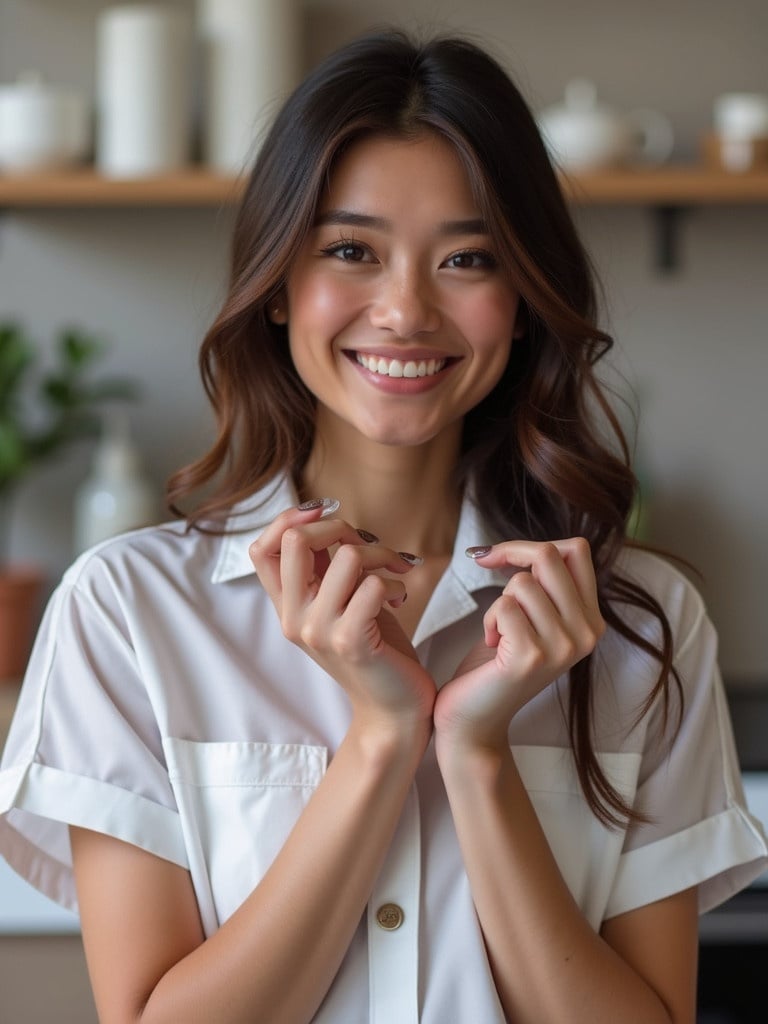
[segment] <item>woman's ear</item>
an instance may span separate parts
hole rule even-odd
[[[281,326],[287,324],[288,320],[287,301],[284,293],[280,292],[277,296],[270,301],[267,306],[267,316],[271,323]]]

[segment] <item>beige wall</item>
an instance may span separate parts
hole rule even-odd
[[[681,221],[681,264],[676,273],[663,277],[653,267],[653,220],[649,212],[633,208],[584,210],[577,216],[609,291],[608,325],[616,336],[619,363],[643,396],[640,454],[652,484],[654,538],[691,559],[704,571],[703,590],[721,634],[723,667],[730,678],[768,678],[768,547],[765,540],[768,476],[765,453],[768,422],[764,392],[768,379],[765,298],[768,275],[768,206],[695,209]],[[157,481],[202,444],[210,428],[196,379],[195,349],[218,298],[224,267],[229,214],[160,210],[9,213],[0,221],[0,314],[16,314],[44,338],[60,323],[74,321],[105,334],[115,344],[113,367],[145,379],[143,408],[135,429]],[[430,28],[460,27],[488,41],[516,75],[535,108],[555,101],[572,74],[592,75],[605,100],[624,108],[642,104],[664,109],[674,120],[680,158],[690,157],[708,123],[713,97],[726,89],[768,89],[768,7],[763,0],[648,2],[539,0],[454,2],[431,0],[312,0],[307,3],[307,63],[370,24],[392,21]],[[92,88],[93,17],[103,3],[95,0],[0,0],[0,82],[28,67],[38,67],[54,81]],[[85,452],[79,451],[65,465],[33,481],[26,490],[13,541],[17,554],[44,558],[55,577],[69,559],[70,511],[74,485],[86,470]]]

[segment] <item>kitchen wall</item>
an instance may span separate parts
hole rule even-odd
[[[728,678],[756,681],[768,679],[768,546],[766,542],[768,404],[763,400],[768,374],[765,302],[768,280],[768,206],[695,207],[680,220],[680,267],[666,275],[654,267],[654,219],[648,210],[630,207],[581,209],[576,216],[607,289],[606,323],[617,339],[616,361],[642,399],[639,457],[650,483],[652,539],[691,559],[704,573],[701,586],[721,635],[723,667]],[[173,467],[196,453],[210,435],[211,425],[196,376],[196,348],[221,294],[231,213],[210,210],[50,211],[0,213],[0,316],[15,314],[44,340],[62,323],[74,322],[105,335],[113,346],[109,369],[141,377],[144,401],[133,427],[157,486]],[[768,91],[768,7],[763,0],[695,0],[628,2],[624,0],[473,0],[472,4],[421,0],[307,0],[306,64],[369,25],[387,22],[430,29],[457,28],[487,42],[515,74],[534,108],[556,102],[571,75],[591,75],[604,100],[624,109],[639,105],[661,108],[673,118],[677,139],[676,159],[691,159],[709,120],[713,97],[731,89]],[[105,4],[96,0],[0,0],[0,82],[37,67],[56,83],[92,89],[94,16]],[[72,491],[87,470],[87,451],[80,448],[65,463],[33,479],[23,493],[12,540],[17,557],[44,558],[54,580],[70,558]]]
[[[616,361],[643,400],[638,453],[651,485],[652,538],[692,560],[705,574],[701,586],[721,635],[723,667],[728,678],[768,681],[768,546],[766,542],[768,407],[768,344],[765,306],[768,281],[768,205],[693,209],[681,221],[679,269],[664,276],[654,268],[654,222],[648,211],[635,208],[591,208],[577,211],[578,222],[607,288],[606,322],[617,339]],[[141,378],[144,398],[133,429],[157,486],[176,465],[198,453],[212,429],[197,379],[196,348],[222,292],[231,212],[161,210],[0,212],[0,318],[15,314],[42,340],[67,322],[104,334],[113,347],[108,369]],[[556,101],[571,75],[591,75],[605,100],[625,109],[641,104],[665,110],[675,122],[678,159],[692,158],[716,94],[733,89],[768,90],[768,4],[763,0],[579,0],[462,0],[307,0],[306,65],[371,23],[393,22],[430,29],[454,28],[491,42],[537,109]],[[0,0],[0,83],[27,69],[38,68],[53,82],[93,90],[93,22],[103,0]],[[9,1024],[95,1020],[77,936],[29,936],[0,939],[0,1017]],[[72,492],[87,470],[87,450],[79,449],[24,488],[12,538],[14,555],[46,562],[53,582],[70,559]]]
[[[0,936],[0,1019],[5,1024],[98,1024],[96,1013],[79,936],[59,935],[30,935],[21,937]]]

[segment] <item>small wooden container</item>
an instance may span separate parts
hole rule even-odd
[[[768,135],[741,139],[725,138],[714,132],[708,132],[702,138],[701,150],[704,161],[710,166],[723,170],[735,173],[764,170],[768,171]]]

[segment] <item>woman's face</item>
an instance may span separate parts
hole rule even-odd
[[[418,445],[443,435],[457,438],[463,416],[494,388],[507,363],[520,299],[506,271],[499,266],[487,225],[481,219],[465,170],[450,144],[437,135],[426,134],[412,141],[376,135],[355,144],[339,159],[319,206],[316,219],[288,277],[284,308],[275,320],[288,323],[291,354],[298,374],[317,399],[317,432],[341,429],[386,445]]]

